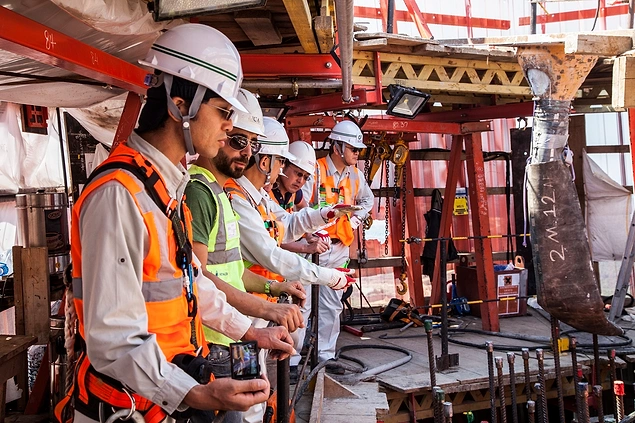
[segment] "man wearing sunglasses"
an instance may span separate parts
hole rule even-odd
[[[354,232],[371,211],[374,201],[373,194],[362,173],[356,166],[361,149],[366,147],[363,141],[363,135],[356,123],[345,119],[334,126],[329,136],[331,143],[329,155],[318,160],[316,176],[303,187],[304,194],[312,207],[325,207],[340,203],[360,205],[362,209],[355,211],[350,218],[346,215],[339,218],[334,225],[326,228],[332,241],[329,250],[320,255],[319,263],[324,266],[336,268],[346,268],[350,260],[350,247],[354,238]],[[318,349],[320,362],[334,358],[337,339],[340,331],[340,316],[343,307],[341,301],[343,291],[320,290],[318,333],[319,344]],[[342,372],[337,367],[327,365],[327,371]]]

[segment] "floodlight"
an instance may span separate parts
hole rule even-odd
[[[264,6],[267,0],[155,0],[148,3],[148,8],[151,12],[155,21],[160,21],[208,14],[225,13],[244,9]]]
[[[417,90],[413,88],[409,88],[394,84],[390,84],[388,88],[391,94],[391,98],[387,105],[387,109],[386,114],[411,119],[415,117],[420,112],[431,96],[428,94]]]

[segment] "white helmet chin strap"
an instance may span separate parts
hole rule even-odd
[[[171,97],[171,91],[173,79],[173,75],[165,73],[163,76],[164,83],[168,99],[167,103],[169,111],[177,118],[181,119],[185,142],[187,152],[191,155],[195,155],[196,153],[192,140],[190,129],[190,120],[194,118],[199,111],[206,89],[203,85],[198,85],[197,90],[191,103],[187,115],[183,116]]]

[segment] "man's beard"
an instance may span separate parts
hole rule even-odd
[[[217,169],[225,175],[235,179],[242,177],[244,172],[245,168],[240,169],[236,169],[232,168],[232,163],[239,162],[247,165],[248,161],[244,159],[232,159],[228,157],[225,153],[223,149],[220,149],[216,157],[212,159]]]

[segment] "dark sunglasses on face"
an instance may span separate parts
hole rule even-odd
[[[221,112],[221,117],[225,120],[230,120],[234,113],[234,109],[228,109],[217,106],[214,105],[208,102],[207,104],[212,107],[215,108]]]
[[[357,154],[355,153],[360,153],[362,149],[360,148],[352,147],[348,145],[346,146],[350,151],[351,149],[352,153]]]
[[[239,134],[228,136],[228,143],[230,147],[238,151],[243,151],[247,146],[251,146],[251,154],[254,155],[258,153],[261,149],[261,145],[258,141],[254,140],[249,140],[246,136]]]

